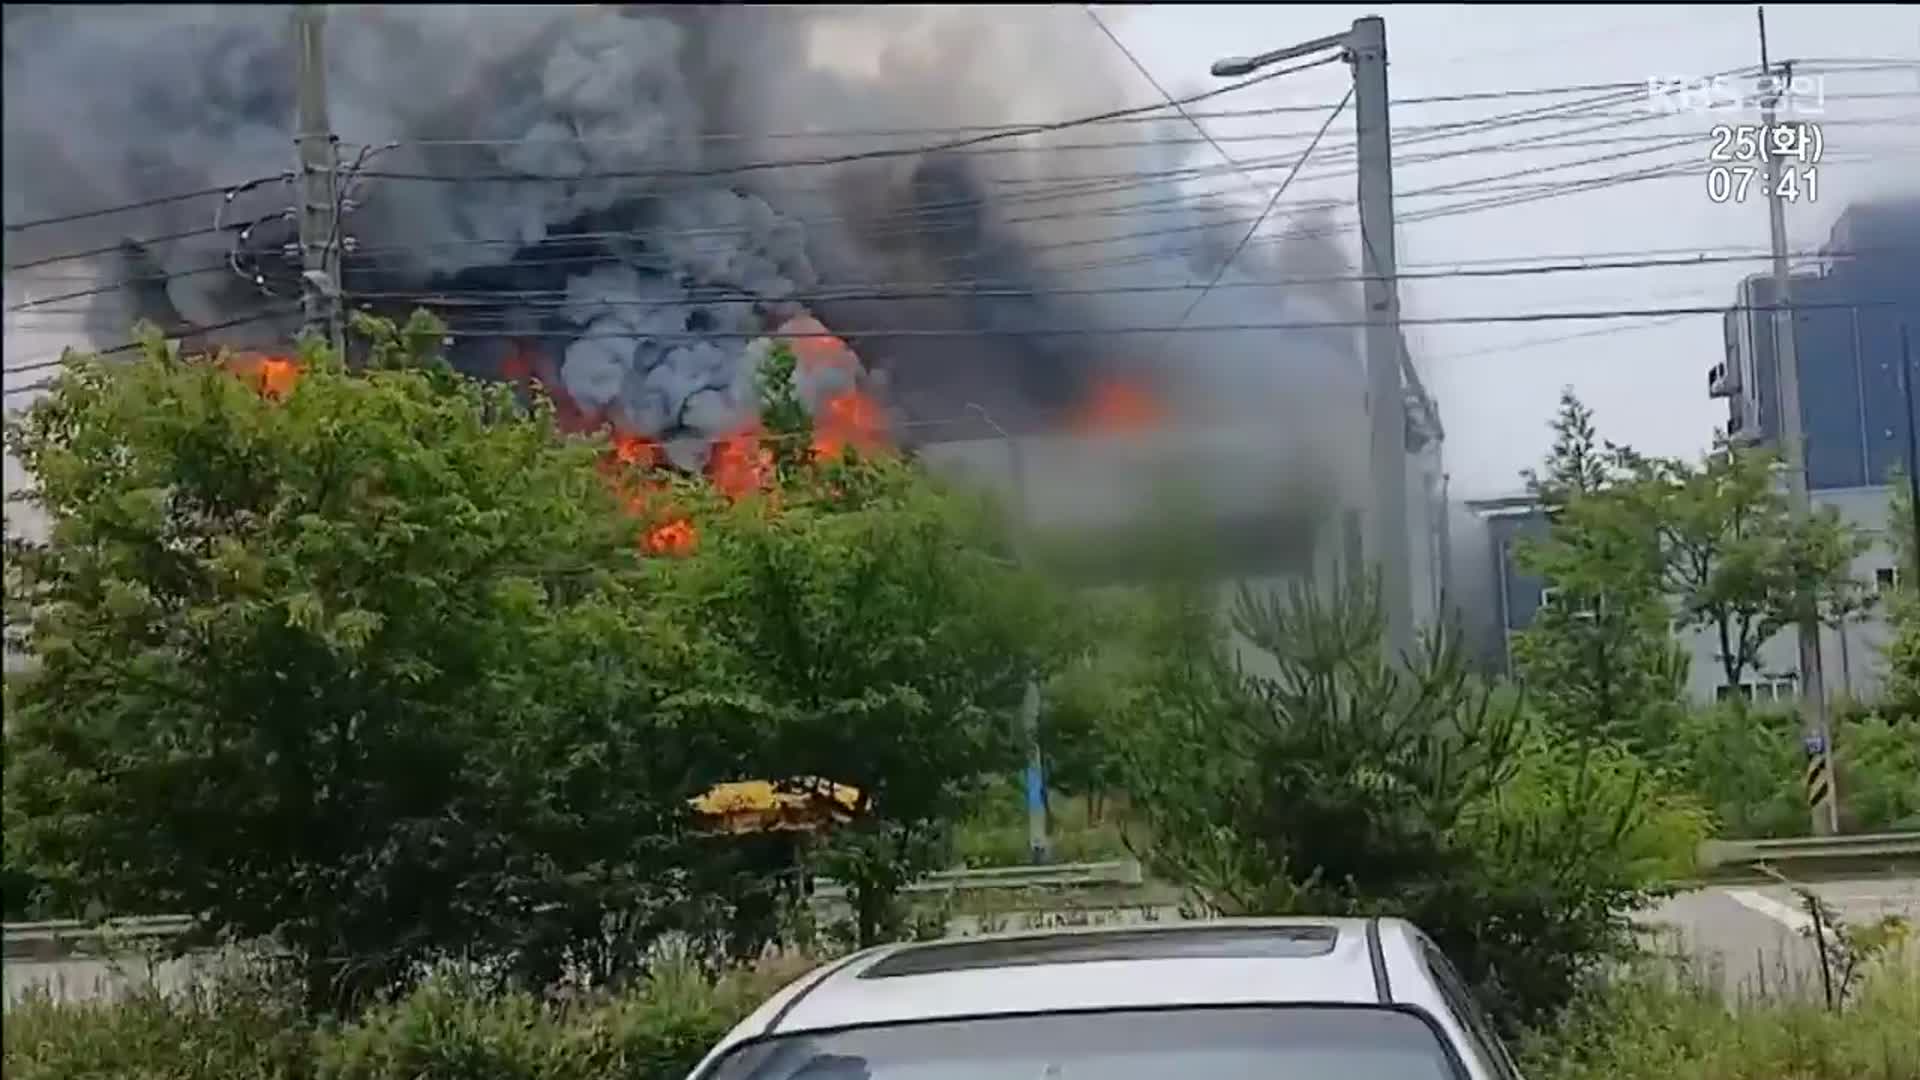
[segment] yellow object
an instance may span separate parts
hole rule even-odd
[[[852,787],[814,778],[796,778],[779,791],[773,781],[761,780],[740,781],[718,784],[690,802],[699,815],[716,820],[722,832],[739,833],[763,831],[811,831],[828,824],[849,821],[860,805],[860,792]]]

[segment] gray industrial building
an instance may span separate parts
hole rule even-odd
[[[1890,476],[1906,462],[1911,415],[1905,404],[1900,376],[1902,325],[1920,346],[1920,199],[1855,204],[1840,214],[1816,262],[1793,273],[1794,326],[1811,499],[1817,507],[1830,507],[1863,532],[1872,545],[1854,564],[1855,577],[1883,591],[1903,576],[1887,537]],[[1463,555],[1461,583],[1483,598],[1477,618],[1468,628],[1484,663],[1491,671],[1510,671],[1512,636],[1529,625],[1551,584],[1521,571],[1513,559],[1518,539],[1543,534],[1547,524],[1537,505],[1524,496],[1472,501],[1455,521],[1456,543],[1473,546],[1472,556]],[[1707,393],[1728,403],[1728,436],[1747,445],[1777,445],[1781,428],[1774,367],[1774,291],[1771,276],[1756,273],[1742,281],[1724,318],[1724,354],[1706,371]],[[1742,688],[1725,687],[1714,641],[1705,633],[1684,636],[1692,657],[1689,693],[1702,702],[1741,692],[1763,700],[1794,696],[1797,683],[1797,640],[1789,629],[1764,645],[1759,669]],[[1822,651],[1830,696],[1869,700],[1877,694],[1886,623],[1877,609],[1841,628],[1822,630]]]

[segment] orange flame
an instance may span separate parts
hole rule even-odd
[[[228,369],[253,385],[258,392],[270,399],[281,400],[291,393],[299,381],[300,369],[297,361],[289,357],[277,355],[243,354],[227,361]]]
[[[676,518],[652,529],[645,535],[644,544],[648,551],[657,555],[680,556],[692,553],[698,545],[698,531],[691,521],[685,518]]]
[[[664,464],[664,453],[658,442],[652,439],[616,430],[612,438],[612,445],[609,453],[613,459],[625,465],[643,468],[653,468]]]
[[[835,459],[849,446],[862,453],[874,453],[886,446],[885,423],[880,407],[871,398],[857,390],[849,390],[826,398],[816,419],[812,449],[816,459]]]
[[[716,441],[708,466],[708,476],[717,489],[731,499],[737,500],[749,494],[770,487],[773,480],[773,452],[761,444],[759,427],[754,423]]]
[[[1120,377],[1110,377],[1097,385],[1092,395],[1071,418],[1070,427],[1083,434],[1113,434],[1145,431],[1159,426],[1165,420],[1165,409],[1142,385]]]
[[[799,372],[808,375],[836,371],[851,373],[858,371],[858,359],[848,345],[840,338],[831,334],[820,321],[809,315],[800,315],[783,322],[776,332],[783,335],[808,335],[789,338]]]

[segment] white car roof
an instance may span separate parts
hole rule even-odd
[[[745,1038],[872,1023],[1061,1010],[1228,1004],[1376,1004],[1383,1000],[1378,957],[1369,942],[1369,919],[1288,918],[1215,920],[1159,926],[1034,932],[883,946],[863,952],[805,976],[773,996],[714,1049],[716,1055]],[[1396,920],[1381,920],[1375,941],[1404,950],[1406,941]]]

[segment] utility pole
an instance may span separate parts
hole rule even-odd
[[[1915,429],[1916,418],[1912,384],[1913,377],[1908,327],[1904,321],[1901,326],[1900,380],[1905,412],[1906,444],[1906,459],[1904,465],[1908,490],[1912,532],[1909,543],[1914,564],[1907,572],[1911,574],[1910,585],[1920,588],[1920,464],[1916,463],[1920,456]]]
[[[1335,49],[1342,50],[1352,69],[1356,123],[1358,194],[1367,323],[1364,337],[1370,422],[1371,560],[1378,569],[1389,651],[1403,655],[1412,653],[1414,632],[1406,452],[1406,402],[1401,380],[1403,349],[1397,293],[1391,141],[1385,25],[1380,16],[1355,19],[1350,30],[1249,57],[1230,57],[1214,62],[1210,71],[1217,77],[1242,77],[1269,65]]]
[[[1367,325],[1364,332],[1370,428],[1370,474],[1373,503],[1374,561],[1378,567],[1390,651],[1410,656],[1414,643],[1406,453],[1406,410],[1401,378],[1401,336],[1394,221],[1392,161],[1385,27],[1382,17],[1370,16],[1356,20],[1347,39],[1347,52],[1353,71],[1357,141],[1358,201]]]
[[[1784,201],[1780,193],[1780,162],[1777,154],[1763,153],[1770,228],[1771,265],[1774,287],[1772,319],[1783,455],[1786,465],[1790,511],[1797,521],[1805,522],[1811,514],[1795,330],[1790,301],[1791,288]],[[1823,765],[1829,782],[1820,789],[1825,797],[1809,800],[1814,835],[1838,833],[1837,795],[1832,782],[1831,758],[1833,750],[1822,667],[1819,615],[1810,604],[1802,606],[1796,625],[1800,674],[1801,707],[1805,744],[1813,764]],[[1790,79],[1792,63],[1782,64],[1777,75],[1769,62],[1764,7],[1757,9],[1762,77],[1768,84],[1762,107],[1763,150],[1775,123],[1780,90]]]
[[[1025,800],[1029,829],[1029,861],[1038,866],[1051,862],[1044,759],[1041,748],[1039,725],[1041,694],[1038,679],[1030,679],[1026,686],[1020,711],[1021,737],[1026,747]],[[1017,513],[1016,531],[1022,562],[1027,557],[1027,535],[1031,521],[1024,453],[1020,441],[1000,426],[982,406],[969,402],[966,408],[978,414],[1006,445]]]
[[[340,357],[345,357],[341,314],[338,172],[337,143],[329,123],[325,79],[324,30],[325,11],[321,4],[300,4],[293,8],[297,85],[296,147],[299,160],[299,234],[302,257],[304,332],[326,338]]]

